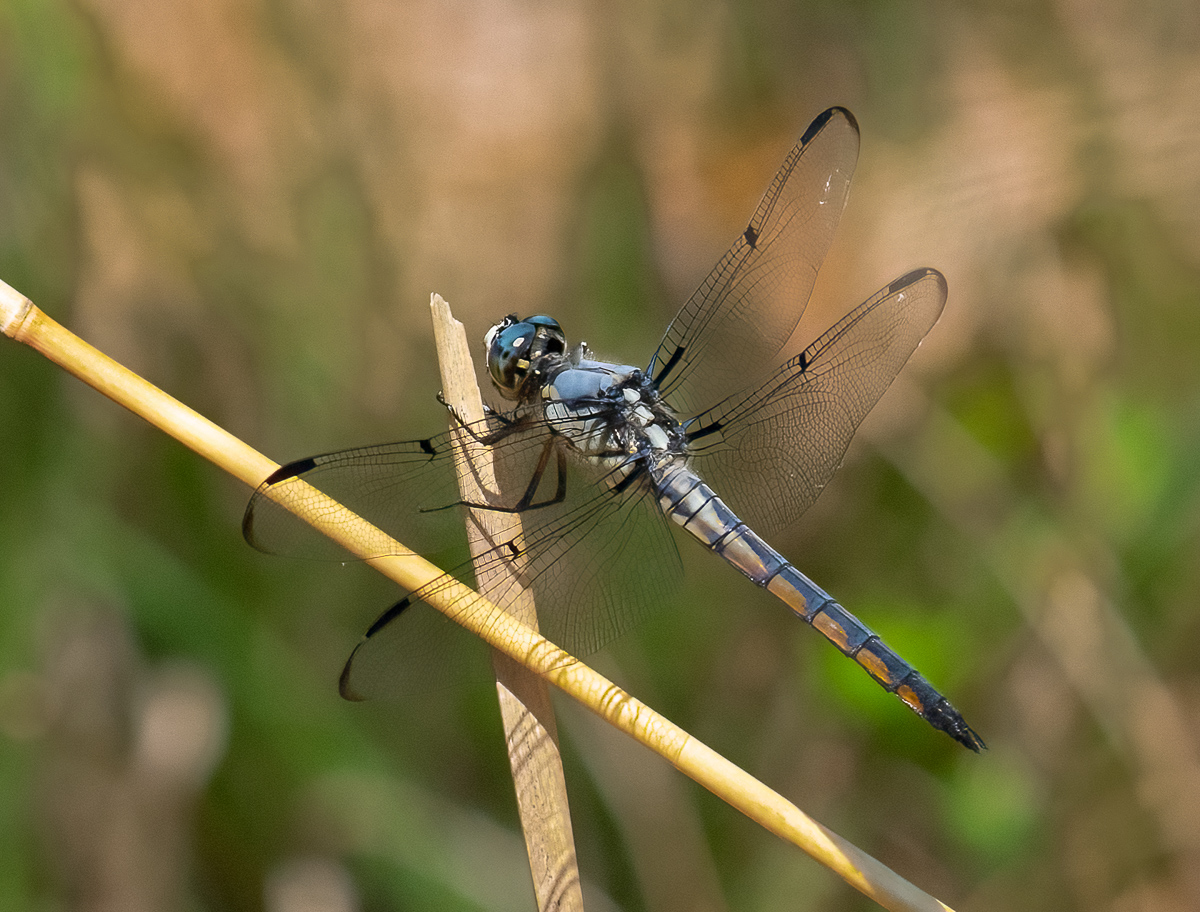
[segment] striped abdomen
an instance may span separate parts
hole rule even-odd
[[[829,639],[842,653],[858,662],[885,690],[900,697],[910,708],[936,728],[942,730],[975,752],[985,745],[952,705],[927,680],[864,624],[798,570],[743,523],[695,473],[676,461],[655,482],[661,508],[669,517],[753,581],[786,603],[794,612]]]

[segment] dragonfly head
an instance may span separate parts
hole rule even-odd
[[[495,385],[504,398],[519,400],[525,398],[530,382],[540,385],[548,360],[562,358],[566,348],[565,336],[558,322],[547,316],[536,316],[520,319],[513,313],[487,331],[484,340],[487,351],[488,370]]]

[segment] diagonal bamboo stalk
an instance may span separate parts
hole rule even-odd
[[[503,725],[524,836],[539,910],[582,911],[583,901],[556,726],[547,683],[502,653],[493,649],[493,661]],[[452,317],[448,304],[436,293],[430,303],[442,379],[444,399],[467,424],[483,421],[484,409],[463,325]],[[490,450],[464,432],[456,436],[468,459],[459,462],[459,490],[464,503],[484,503],[497,488]],[[482,510],[468,510],[467,532],[473,560],[485,555],[497,541],[509,540],[520,534],[520,519],[516,514]],[[514,570],[493,564],[490,572],[476,571],[480,593],[489,598],[501,590]],[[531,591],[525,590],[518,600],[506,603],[505,610],[536,631],[537,615]]]
[[[948,907],[811,818],[774,791],[677,726],[470,589],[460,584],[442,587],[432,605],[538,676],[566,692],[600,717],[664,757],[679,770],[776,835],[792,843],[883,907],[898,912],[953,912]],[[28,299],[0,281],[0,332],[31,347],[253,488],[279,467],[241,441],[84,342],[37,309]],[[277,501],[407,590],[420,589],[442,576],[441,571],[335,501],[299,481],[278,487]],[[385,552],[387,557],[366,557]]]

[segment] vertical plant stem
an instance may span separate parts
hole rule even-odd
[[[582,896],[563,771],[552,704],[547,683],[500,651],[492,653],[506,743],[539,910],[582,910]],[[452,317],[448,304],[435,293],[430,302],[441,372],[444,399],[468,425],[483,420],[484,411],[463,325]],[[467,457],[458,461],[460,494],[465,503],[485,503],[498,492],[490,450],[460,428],[457,442]],[[467,512],[468,539],[473,559],[479,560],[500,543],[521,535],[519,515],[471,508]],[[519,568],[493,562],[489,568],[476,569],[479,592],[494,602],[515,583],[510,577]],[[504,608],[531,629],[537,630],[537,614],[531,591],[524,589],[517,598],[505,598]]]

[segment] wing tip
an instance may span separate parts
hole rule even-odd
[[[350,681],[353,663],[358,651],[366,640],[365,636],[352,652],[347,660],[339,677],[338,690],[341,697],[350,702],[362,702],[366,700],[366,696],[357,691]]]
[[[929,267],[922,267],[911,271],[893,281],[883,292],[884,296],[896,294],[923,283],[929,282],[932,286],[932,294],[928,287],[920,294],[926,301],[934,304],[930,326],[939,318],[945,306],[948,296],[948,284],[946,278],[939,270]]]
[[[339,678],[339,693],[342,698],[351,702],[364,702],[368,697],[357,690],[351,682],[351,678],[354,662],[359,652],[378,632],[389,624],[412,604],[410,597],[405,597],[385,610],[368,629],[366,633],[351,653],[346,662]]]
[[[244,540],[254,548],[265,553],[272,553],[271,549],[257,539],[255,528],[256,506],[267,489],[286,480],[297,477],[313,469],[317,464],[317,457],[307,457],[279,466],[256,488],[243,516],[241,529]]]
[[[266,487],[303,474],[309,471],[317,465],[317,457],[307,457],[293,461],[281,466],[269,475],[260,487]]]
[[[921,267],[912,270],[897,278],[888,286],[887,293],[895,292],[926,279],[932,279],[943,289],[947,289],[947,282],[943,274],[937,269],[930,267]]]
[[[263,550],[257,541],[254,529],[254,510],[253,512],[254,500],[248,506],[243,516],[241,527],[243,538],[246,542],[257,550]]]
[[[808,126],[801,138],[801,145],[807,145],[828,123],[836,118],[842,118],[855,134],[861,133],[856,117],[846,108],[841,106],[833,106],[820,113]]]

